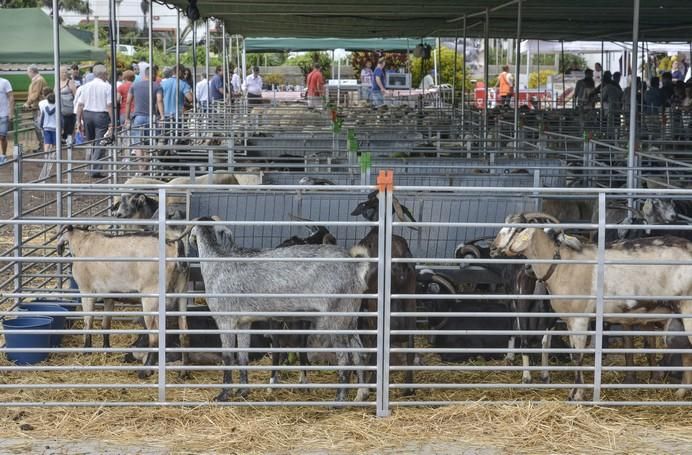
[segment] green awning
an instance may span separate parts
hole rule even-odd
[[[245,40],[247,52],[297,51],[316,51],[339,49],[345,49],[351,51],[381,50],[386,51],[404,51],[415,48],[416,45],[421,43],[420,39],[411,38],[369,39],[348,39],[326,38],[315,39],[305,38],[249,38]],[[435,45],[435,39],[427,39],[421,41],[431,46]]]
[[[53,63],[53,20],[39,8],[26,8],[24,9],[0,9],[0,59],[0,63]],[[60,43],[61,63],[71,63],[84,61],[101,60],[105,59],[105,51],[89,46],[60,26],[59,37]]]
[[[365,0],[196,0],[202,17],[214,17],[224,21],[228,32],[248,37],[363,38],[418,37],[452,37],[461,33],[463,17],[467,17],[468,35],[472,37],[483,36],[485,10],[489,12],[488,28],[490,37],[505,38],[517,37],[517,2],[505,0],[400,0],[392,2]],[[522,0],[522,39],[631,41],[633,26],[633,0]],[[692,0],[640,0],[640,39],[651,41],[688,41],[692,35]],[[166,0],[184,10],[190,4],[189,0]]]

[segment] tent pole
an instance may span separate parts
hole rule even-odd
[[[636,71],[633,71],[630,88],[630,105],[628,159],[627,184],[628,189],[634,188],[635,171],[634,168],[637,133],[637,113],[636,104],[637,100]],[[633,17],[632,59],[633,65],[636,65],[638,52],[639,24],[640,0],[634,0]],[[628,198],[628,206],[632,206],[633,202],[632,198]]]
[[[537,40],[537,89],[539,105],[540,106],[544,105],[543,104],[541,100],[541,78],[540,74],[541,70],[540,49],[540,40]]]
[[[223,90],[223,101],[225,105],[228,102],[226,94],[227,80],[227,63],[228,59],[227,48],[226,35],[225,26],[225,22],[222,22],[221,29],[222,35],[221,40],[222,38],[222,56],[223,78],[222,82]]]
[[[564,42],[565,41],[561,40],[561,47],[560,66],[562,66],[562,87],[563,109],[567,108],[566,107],[566,103],[565,82],[565,78],[564,57]]]
[[[209,20],[208,17],[205,21],[205,69],[207,84],[206,90],[207,96],[207,108],[211,107],[211,100],[209,99],[210,85],[210,39]]]
[[[489,40],[488,33],[489,35],[489,8],[485,8],[484,35],[484,97],[483,118],[482,122],[483,130],[483,150],[485,151],[487,148],[488,125],[487,124],[488,120],[489,96],[489,89],[488,85],[489,81],[489,56],[488,52]]]
[[[52,0],[53,16],[53,50],[55,87],[56,125],[56,139],[55,149],[56,171],[56,183],[60,185],[62,178],[62,171],[61,158],[62,152],[61,148],[62,128],[63,123],[62,118],[61,98],[60,87],[60,51],[59,28],[59,4],[58,0]],[[62,194],[59,190],[56,194],[56,217],[62,217]],[[58,271],[61,272],[62,264],[58,264]],[[10,109],[15,108],[10,105]],[[75,132],[69,132],[70,135]],[[46,156],[46,160],[50,159]]]
[[[437,49],[436,55],[437,61],[435,75],[435,82],[438,87],[440,83],[439,70],[440,72],[442,68],[441,65],[441,41],[439,37],[438,37],[436,41]]]
[[[462,134],[466,135],[464,131],[465,125],[465,96],[466,92],[465,88],[466,74],[466,55],[467,25],[467,21],[466,16],[464,16],[463,23],[463,40],[462,51],[463,55],[462,66],[462,79],[461,102],[461,118]]]
[[[153,145],[154,117],[156,109],[153,107],[157,105],[155,99],[154,86],[156,75],[154,72],[153,45],[153,11],[154,3],[150,1],[150,8],[148,18],[149,23],[148,28],[148,40],[149,50],[148,54],[149,66],[149,97],[150,103],[149,114],[148,135],[150,136],[149,145]],[[148,151],[147,155],[151,155],[152,151]]]
[[[196,92],[195,88],[197,83],[197,21],[193,21],[192,24],[193,41],[192,44],[192,54],[193,66],[192,64],[193,82],[192,90],[193,98],[193,113],[196,114],[197,112],[197,105]]]
[[[515,92],[514,97],[515,101],[514,106],[514,140],[515,154],[519,148],[519,100],[520,86],[521,54],[520,50],[521,40],[522,5],[522,1],[518,0],[517,7],[517,27],[516,50],[516,55],[517,57],[515,71],[516,74],[514,86]],[[529,66],[530,55],[527,47],[527,69]]]
[[[455,33],[454,59],[453,66],[452,89],[452,117],[454,120],[455,106],[456,81],[458,66],[457,62],[458,54],[458,29]]]
[[[178,129],[179,121],[182,116],[182,112],[180,112],[178,97],[180,96],[180,77],[182,76],[182,72],[179,71],[180,65],[180,11],[176,9],[176,38],[175,63],[176,67],[175,68],[174,73],[176,77],[176,85],[175,90],[176,90],[175,113],[175,124],[174,129],[176,133],[176,137],[179,133]]]
[[[109,35],[111,58],[111,95],[113,128],[112,133],[114,139],[116,136],[117,128],[114,127],[118,124],[119,113],[117,109],[117,53],[115,37],[115,25],[116,21],[115,14],[115,0],[109,0]]]
[[[244,84],[247,79],[247,66],[246,47],[246,43],[245,38],[243,38],[242,57],[242,71],[243,82]]]

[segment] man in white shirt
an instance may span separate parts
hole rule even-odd
[[[239,96],[241,92],[241,81],[240,77],[238,73],[238,69],[237,67],[233,70],[233,74],[231,80],[232,95],[235,96]]]
[[[0,78],[0,146],[2,153],[0,156],[0,164],[2,164],[6,161],[7,143],[7,135],[13,119],[14,103],[13,89],[9,81],[3,78]]]
[[[208,107],[209,99],[209,82],[206,73],[202,73],[202,79],[195,85],[195,96],[200,108],[204,111]]]
[[[259,74],[259,67],[254,65],[253,69],[253,73],[247,77],[246,81],[248,104],[260,104],[262,96],[262,86],[263,84],[261,76]]]
[[[107,81],[107,68],[103,65],[95,65],[93,69],[94,80],[82,87],[79,96],[76,128],[84,134],[87,141],[94,141],[97,146],[99,140],[113,132],[114,120],[112,116],[112,86]],[[99,148],[92,148],[87,157],[88,161],[96,161],[100,159],[104,151]],[[96,178],[104,177],[100,172],[102,166],[93,163],[89,165],[91,177]]]

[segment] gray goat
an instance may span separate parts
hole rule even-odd
[[[199,253],[201,270],[207,292],[214,294],[302,294],[306,293],[331,294],[360,294],[366,290],[369,268],[368,262],[235,262],[205,262],[204,258],[244,257],[253,258],[338,258],[369,257],[363,248],[355,247],[350,251],[331,245],[301,245],[262,251],[250,251],[234,248],[224,251],[217,242],[217,236],[212,226],[198,226],[191,228],[190,242],[196,244]],[[330,313],[347,312],[358,313],[360,304],[359,299],[336,297],[319,298],[211,297],[207,299],[211,312],[247,311],[268,312],[295,311],[310,311]],[[236,337],[231,331],[250,329],[252,322],[279,318],[259,316],[214,316],[219,329],[228,332],[221,334],[221,342],[224,349],[235,349]],[[357,331],[357,317],[329,314],[322,317],[313,318],[315,328],[321,330]],[[363,346],[358,334],[340,334],[331,335],[331,346],[335,348],[349,348],[362,351]],[[244,367],[248,364],[249,333],[237,333],[238,351],[237,363]],[[352,363],[358,368],[357,375],[360,385],[365,383],[363,352],[351,352]],[[337,364],[342,367],[348,366],[349,353],[337,349]],[[236,359],[232,352],[224,352],[222,356],[225,366],[236,365]],[[350,370],[339,369],[339,384],[348,384],[350,375]],[[227,401],[231,392],[230,387],[224,387],[215,400]],[[355,401],[364,401],[368,395],[368,387],[358,389]],[[248,384],[247,370],[243,369],[239,373],[239,384]],[[225,370],[223,381],[225,385],[232,384],[232,370]],[[346,388],[338,388],[336,401],[344,401],[346,397]],[[246,396],[249,390],[242,386],[236,391],[239,396]],[[212,221],[208,218],[201,221]]]

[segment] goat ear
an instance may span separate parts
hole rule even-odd
[[[117,211],[119,208],[121,204],[121,200],[119,199],[118,201],[113,204],[110,208],[110,210],[115,211]]]
[[[368,194],[368,200],[377,199],[378,193],[379,195],[379,190],[375,190]]]
[[[360,202],[356,207],[351,213],[351,216],[357,216],[363,214],[368,203],[369,202]]]
[[[535,233],[536,229],[534,228],[529,228],[522,231],[517,235],[509,246],[509,251],[517,254],[522,252],[526,250],[529,246]]]
[[[141,193],[136,193],[133,198],[134,202],[138,207],[142,207],[146,205],[147,201],[147,197],[146,195]]]
[[[576,251],[581,251],[583,247],[582,243],[575,237],[562,233],[558,235],[558,240],[563,244]]]

